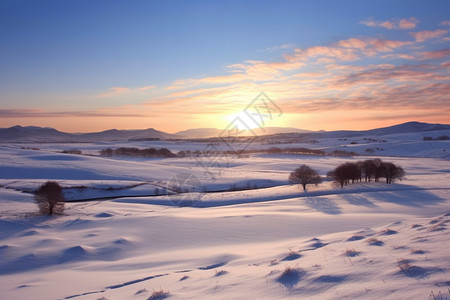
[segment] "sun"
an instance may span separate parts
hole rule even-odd
[[[253,118],[247,114],[243,112],[238,112],[240,113],[231,114],[226,117],[227,121],[228,121],[227,128],[236,128],[241,131],[254,130],[262,127],[260,126],[262,125],[258,124],[258,119]]]

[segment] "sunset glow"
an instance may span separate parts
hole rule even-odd
[[[414,120],[435,123],[450,123],[450,61],[450,4],[447,0],[427,3],[420,1],[384,1],[373,3],[352,1],[341,4],[330,2],[285,1],[280,6],[271,1],[253,2],[232,1],[225,3],[202,1],[189,2],[141,1],[97,1],[93,3],[86,1],[1,1],[0,6],[1,38],[5,42],[0,49],[0,127],[19,125],[47,126],[70,132],[100,131],[112,128],[127,129],[150,128],[171,132],[204,127],[225,128],[262,90],[281,108],[284,116],[266,125],[292,127],[312,130],[367,129]]]

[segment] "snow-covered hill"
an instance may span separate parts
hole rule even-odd
[[[450,191],[449,186],[450,162],[439,159],[383,158],[402,166],[407,171],[407,180],[397,184],[365,183],[346,186],[342,191],[328,181],[303,193],[299,187],[287,185],[288,173],[299,164],[309,164],[323,176],[337,164],[358,158],[299,156],[256,156],[232,160],[216,179],[208,178],[194,160],[188,158],[154,159],[116,159],[55,153],[48,151],[1,147],[0,153],[0,294],[2,299],[155,299],[158,293],[169,299],[425,299],[431,294],[448,296],[450,269],[447,246],[450,242]],[[56,180],[63,186],[69,199],[106,197],[110,199],[66,203],[66,215],[54,217],[40,216],[29,192],[46,180]],[[195,175],[207,189],[192,207],[178,207],[174,205],[174,198],[155,194],[155,186],[162,190],[173,175],[185,172]],[[225,192],[209,192],[215,189],[230,189]],[[232,191],[244,187],[251,189]]]
[[[175,136],[152,128],[143,130],[121,130],[113,129],[100,132],[90,133],[64,133],[52,128],[47,128],[32,126],[25,127],[19,126],[12,126],[14,127],[0,129],[0,143],[9,143],[13,142],[18,143],[69,143],[92,142],[97,142],[101,141],[105,142],[118,141],[124,141],[136,139],[165,139],[174,138]]]
[[[374,134],[361,136],[322,138],[313,141],[292,139],[284,135],[278,140],[261,139],[253,142],[247,149],[279,147],[308,147],[316,149],[353,151],[370,156],[345,157],[258,153],[226,157],[226,163],[205,169],[201,162],[215,157],[138,158],[134,157],[100,157],[97,151],[110,147],[167,148],[175,152],[183,150],[201,151],[210,145],[210,141],[158,140],[82,143],[3,143],[0,148],[0,299],[22,299],[286,299],[427,299],[431,294],[450,298],[450,258],[447,246],[450,242],[450,179],[449,140],[434,140],[450,133],[449,129],[418,132],[397,132],[379,136]],[[339,188],[326,178],[326,173],[342,163],[374,158],[373,154],[401,166],[407,172],[405,181],[389,184],[381,182],[359,183]],[[39,215],[32,192],[47,180],[58,181],[67,199],[65,215],[51,217]],[[325,180],[321,185],[308,187],[306,192],[288,182],[289,173],[302,164],[310,165]],[[172,186],[188,178],[188,186],[196,188],[196,192],[176,194]],[[75,147],[86,155],[60,153]],[[120,133],[112,131],[105,134],[116,138]],[[226,150],[227,144],[216,144],[219,149]]]
[[[18,126],[0,129],[0,143],[32,143],[79,142],[103,142],[137,140],[146,140],[159,139],[163,140],[174,139],[194,139],[211,138],[223,136],[223,129],[207,128],[190,129],[172,134],[166,133],[152,128],[141,130],[121,130],[113,129],[100,132],[90,133],[81,133],[77,134],[60,132],[52,128],[46,128],[31,126],[26,127]],[[415,122],[410,122],[383,128],[361,131],[311,131],[288,127],[273,127],[255,128],[250,135],[267,136],[265,140],[277,140],[289,138],[306,139],[345,138],[368,136],[373,136],[382,137],[387,135],[407,133],[430,133],[440,131],[450,130],[450,125],[440,124],[434,124]],[[246,135],[245,130],[241,135]]]

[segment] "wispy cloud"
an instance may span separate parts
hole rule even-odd
[[[430,31],[426,30],[417,32],[411,32],[410,35],[414,38],[416,42],[422,42],[432,39],[440,37],[446,34],[447,34],[448,31],[443,29],[436,29],[438,30]]]
[[[144,115],[135,111],[126,113],[118,111],[112,110],[81,111],[65,110],[49,110],[27,109],[0,109],[0,116],[3,118],[31,118],[64,117],[145,117],[149,115]]]
[[[445,21],[441,21],[440,24],[442,26],[450,26],[450,20],[443,20]]]
[[[266,52],[271,53],[279,51],[285,51],[286,49],[290,49],[295,48],[295,45],[291,43],[286,43],[288,44],[284,44],[277,46],[269,47],[263,50]]]
[[[416,59],[416,56],[409,54],[400,53],[396,53],[394,54],[389,54],[381,56],[381,58],[386,59],[403,59],[412,60]]]
[[[422,52],[418,53],[420,54],[420,59],[426,60],[429,59],[439,59],[450,56],[450,49],[444,49],[442,50],[430,51]]]
[[[195,79],[184,79],[176,80],[165,89],[170,90],[175,90],[198,86],[204,84],[214,85],[221,84],[232,84],[247,81],[262,83],[262,82],[272,80],[278,80],[284,76],[287,72],[291,72],[299,70],[309,64],[316,64],[323,65],[335,63],[337,61],[354,61],[359,60],[364,57],[371,57],[381,53],[391,53],[398,49],[411,44],[412,42],[406,41],[372,38],[350,38],[325,46],[314,46],[306,48],[296,48],[290,53],[284,54],[282,58],[277,61],[270,62],[255,60],[248,60],[242,63],[233,64],[226,66],[225,70],[229,73],[228,75],[204,77]]]
[[[411,17],[407,19],[403,18],[404,19],[397,19],[381,21],[373,20],[372,18],[359,22],[362,24],[371,27],[379,27],[384,28],[389,30],[396,29],[404,29],[402,30],[410,29],[414,29],[420,22],[419,20],[413,17]]]
[[[98,94],[97,97],[102,98],[111,97],[115,97],[136,92],[141,92],[149,90],[156,88],[156,86],[154,85],[147,85],[149,86],[144,86],[135,88],[123,87],[117,86],[119,87],[113,87],[108,90],[108,91]]]
[[[143,91],[153,89],[157,87],[154,85],[147,85],[149,86],[145,86],[137,88],[138,91]]]
[[[98,97],[111,97],[121,95],[129,91],[130,89],[126,87],[111,87],[109,91],[99,94]]]

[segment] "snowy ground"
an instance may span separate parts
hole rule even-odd
[[[69,145],[38,145],[42,150],[27,150],[9,145],[0,149],[0,299],[150,299],[153,292],[164,290],[168,299],[425,299],[432,293],[450,297],[450,203],[450,161],[438,158],[383,157],[402,166],[407,173],[406,181],[390,185],[379,183],[361,183],[338,189],[330,182],[310,187],[306,194],[295,186],[287,185],[288,173],[301,164],[308,164],[322,175],[344,161],[359,160],[366,157],[345,158],[286,155],[261,155],[229,160],[228,168],[214,169],[215,181],[192,159],[137,159],[131,160],[61,154],[52,151],[74,148]],[[38,216],[30,192],[47,180],[56,180],[64,186],[67,199],[72,200],[110,197],[106,200],[67,203],[65,215],[56,217]],[[193,207],[178,207],[173,205],[179,196],[162,196],[172,176],[184,173],[191,174],[198,178],[206,192],[199,194]],[[415,153],[435,153],[448,142],[441,143],[421,151],[416,144]],[[97,144],[84,144],[77,148],[96,150],[106,148]]]

